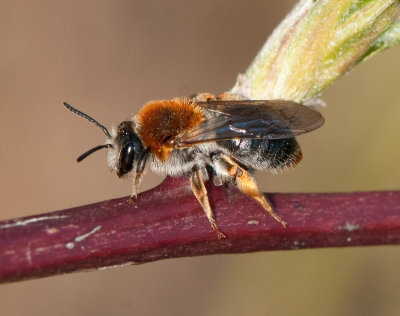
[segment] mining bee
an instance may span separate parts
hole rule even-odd
[[[252,175],[257,170],[268,170],[274,172],[296,166],[302,158],[302,153],[299,145],[294,137],[314,130],[323,125],[324,119],[320,113],[312,108],[292,101],[280,100],[243,100],[238,96],[227,93],[217,96],[202,93],[189,98],[176,98],[168,100],[157,100],[146,103],[138,113],[130,119],[121,123],[110,131],[91,117],[64,102],[69,110],[100,127],[107,137],[104,145],[96,146],[78,157],[79,162],[97,150],[104,148],[108,149],[108,166],[120,177],[130,174],[133,180],[131,198],[135,200],[146,165],[157,173],[174,177],[188,175],[192,190],[201,205],[213,229],[217,232],[219,237],[224,237],[215,221],[204,182],[211,179],[215,185],[230,183],[236,186],[240,191],[254,199],[278,222],[286,227],[286,222],[279,217],[266,197],[260,191]]]

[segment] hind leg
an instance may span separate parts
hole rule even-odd
[[[227,179],[231,179],[235,184],[241,192],[252,198],[256,201],[277,221],[286,227],[287,223],[276,213],[271,204],[264,194],[259,190],[255,180],[248,171],[243,168],[233,159],[229,156],[225,154],[220,154],[213,157],[214,166],[216,173],[216,177]]]

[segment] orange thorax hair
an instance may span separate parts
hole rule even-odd
[[[151,101],[145,104],[143,108],[139,112],[136,118],[137,126],[137,131],[145,146],[150,148],[153,153],[162,161],[168,158],[175,144],[175,137],[181,132],[197,125],[204,121],[204,117],[201,112],[200,108],[188,99],[176,98],[171,100],[163,100]]]

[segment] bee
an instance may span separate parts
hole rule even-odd
[[[312,131],[323,125],[324,119],[318,111],[295,102],[282,100],[241,100],[238,96],[227,93],[217,96],[202,93],[189,98],[179,98],[151,101],[145,104],[139,112],[129,120],[124,121],[110,131],[94,119],[64,102],[66,108],[101,128],[106,136],[105,144],[92,148],[77,158],[78,162],[95,152],[104,148],[108,149],[108,165],[119,177],[132,176],[132,191],[131,200],[136,198],[146,165],[157,173],[174,177],[188,175],[193,193],[202,207],[212,227],[220,237],[226,237],[217,226],[204,183],[211,179],[215,185],[233,184],[242,192],[256,201],[278,222],[286,227],[286,222],[277,214],[265,195],[261,193],[252,174],[257,170],[267,170],[275,172],[297,165],[302,158],[302,152],[294,136]]]

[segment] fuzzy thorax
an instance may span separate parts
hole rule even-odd
[[[145,104],[143,108],[140,110],[135,119],[137,132],[145,147],[150,148],[152,153],[161,161],[165,161],[170,155],[175,146],[175,138],[179,133],[192,128],[202,123],[205,119],[201,112],[200,108],[188,99],[182,98],[177,98],[169,100],[161,100],[151,101]]]

